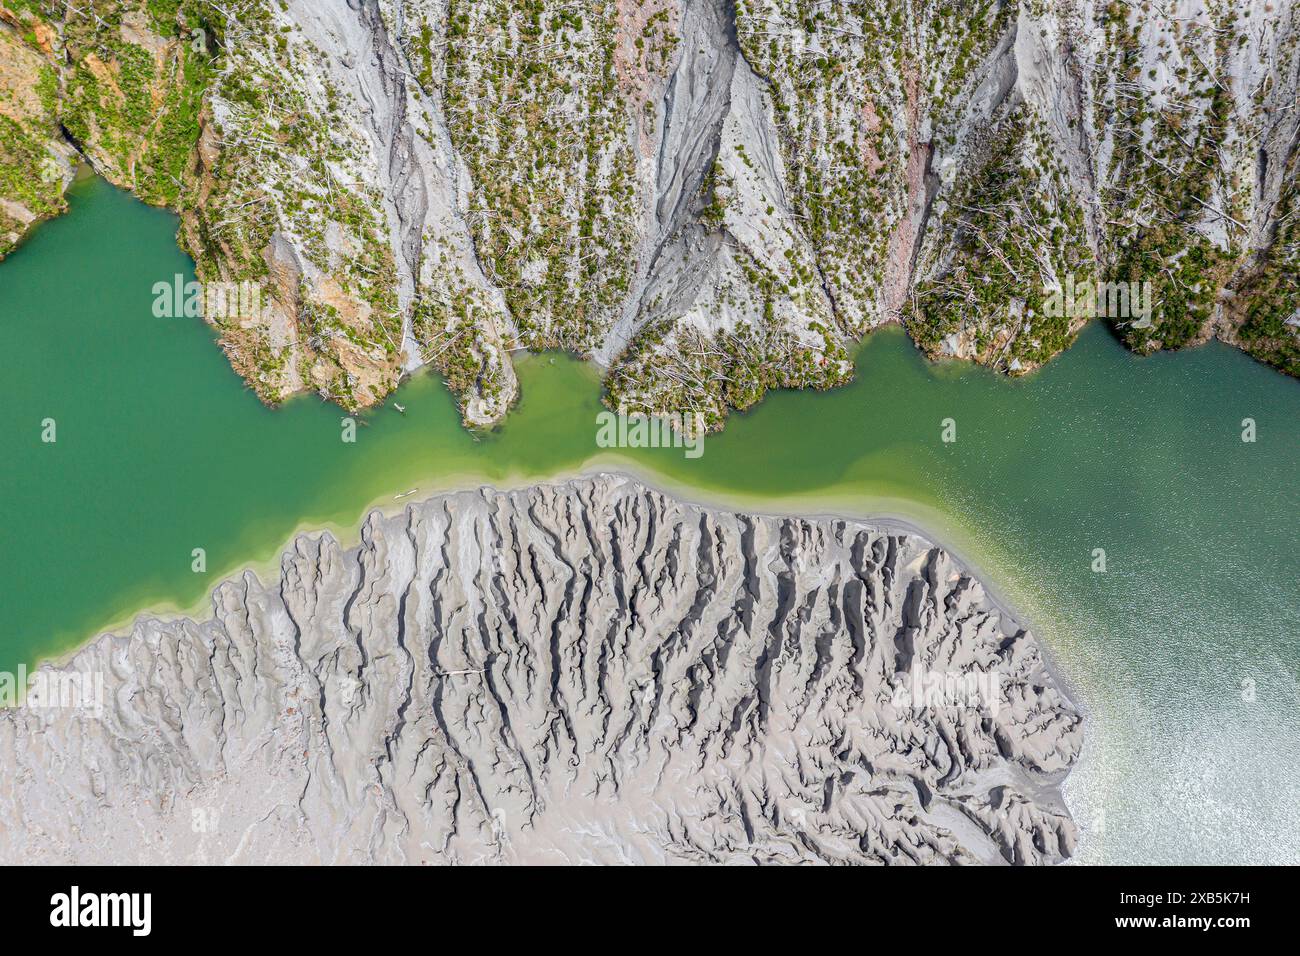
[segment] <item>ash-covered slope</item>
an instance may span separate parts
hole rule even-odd
[[[215,589],[210,621],[139,619],[131,635],[105,636],[75,656],[68,671],[103,676],[103,712],[27,706],[0,714],[0,859],[5,862],[290,861],[363,862],[1057,862],[1073,851],[1076,831],[1057,789],[1080,750],[1081,718],[1052,682],[1033,636],[999,612],[968,572],[920,536],[847,521],[747,517],[683,504],[622,477],[604,476],[511,493],[467,492],[434,498],[393,517],[369,516],[358,548],[345,550],[329,535],[297,537],[270,586],[248,573]],[[987,690],[995,673],[996,693],[951,695],[961,674]],[[947,690],[915,677],[947,673]]]
[[[835,387],[852,376],[848,347],[868,329],[899,320],[928,355],[965,358],[1017,375],[1052,359],[1092,317],[1110,322],[1135,351],[1177,348],[1217,336],[1292,374],[1300,374],[1300,289],[1296,216],[1300,28],[1295,1],[1181,0],[1145,4],[1083,0],[374,0],[322,3],[305,0],[85,0],[26,0],[0,10],[0,255],[36,220],[59,212],[72,145],[114,182],[182,213],[182,240],[206,282],[258,282],[266,305],[243,315],[209,315],[234,366],[268,403],[309,388],[351,409],[379,403],[411,369],[430,364],[444,374],[470,425],[499,422],[518,394],[510,350],[564,348],[602,362],[611,403],[652,412],[700,411],[711,428],[773,387]]]

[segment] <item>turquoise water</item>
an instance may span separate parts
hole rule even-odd
[[[410,489],[512,485],[604,467],[630,469],[697,499],[763,510],[895,515],[913,521],[965,556],[1034,627],[1088,718],[1086,752],[1066,791],[1084,832],[1079,859],[1089,862],[1300,862],[1300,488],[1300,385],[1221,345],[1139,360],[1096,325],[1042,372],[1014,382],[968,365],[929,365],[897,328],[880,331],[863,343],[853,385],[830,393],[778,392],[707,439],[699,460],[665,449],[602,456],[594,441],[601,389],[592,368],[562,356],[534,356],[520,362],[521,401],[501,429],[477,437],[461,429],[453,402],[436,376],[418,375],[395,396],[408,413],[382,408],[364,416],[355,445],[341,442],[340,409],[306,396],[269,411],[242,385],[200,320],[153,317],[152,285],[193,269],[175,245],[175,219],[91,178],[74,186],[69,215],[44,225],[0,267],[0,330],[6,343],[0,446],[0,670],[65,652],[144,607],[193,608],[225,573],[270,562],[296,528],[330,526],[352,532],[366,508]],[[192,550],[206,550],[207,573],[192,572]],[[1241,441],[1244,418],[1256,421],[1257,441]],[[940,441],[946,418],[956,420],[957,441]],[[41,441],[46,418],[56,421],[57,441]],[[1106,550],[1106,572],[1092,570],[1097,548]]]

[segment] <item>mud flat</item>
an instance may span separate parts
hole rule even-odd
[[[7,862],[668,862],[1057,863],[1073,854],[1077,832],[1058,790],[1081,749],[1082,719],[1048,672],[1034,636],[1001,611],[970,572],[919,534],[847,520],[745,516],[683,503],[624,476],[603,475],[509,492],[482,489],[435,496],[394,515],[370,514],[356,548],[344,550],[330,534],[300,534],[282,556],[278,579],[264,583],[248,572],[216,587],[208,620],[140,618],[130,634],[104,635],[45,677],[79,675],[84,699],[29,702],[0,715],[0,860]]]

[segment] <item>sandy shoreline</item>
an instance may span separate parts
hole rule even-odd
[[[834,491],[802,499],[790,498],[785,508],[774,508],[772,500],[746,495],[710,494],[706,489],[665,479],[661,474],[639,469],[611,454],[594,458],[586,467],[539,480],[522,476],[497,482],[484,482],[480,476],[442,476],[440,485],[417,485],[417,494],[397,501],[387,494],[369,501],[352,523],[304,520],[277,546],[269,557],[250,560],[211,575],[213,582],[195,602],[184,607],[168,602],[148,603],[123,614],[67,650],[38,659],[34,666],[64,667],[82,651],[99,640],[130,633],[141,621],[167,621],[186,617],[202,621],[212,617],[212,592],[223,582],[250,572],[263,584],[278,575],[281,558],[300,536],[314,537],[328,533],[345,549],[358,545],[364,525],[374,512],[390,517],[442,495],[459,492],[491,490],[508,492],[541,485],[562,486],[579,480],[606,475],[627,478],[685,503],[716,511],[731,511],[756,517],[851,521],[879,530],[914,534],[940,547],[982,583],[989,600],[1016,627],[1040,635],[1028,617],[1008,599],[983,565],[973,561],[949,536],[900,514],[874,510],[858,512],[842,503],[836,508]],[[1090,711],[1078,685],[1059,668],[1050,645],[1040,637],[1040,647],[1046,669],[1075,707],[1087,717]]]
[[[697,485],[675,482],[655,471],[639,469],[617,455],[604,454],[591,458],[583,467],[541,478],[519,474],[499,481],[485,481],[480,474],[444,475],[416,486],[417,494],[396,501],[390,493],[373,498],[360,508],[354,520],[343,522],[305,518],[264,557],[257,557],[206,574],[214,582],[189,606],[166,600],[144,601],[96,626],[90,634],[66,649],[37,658],[33,666],[66,664],[82,649],[102,637],[129,631],[140,618],[166,620],[181,617],[202,617],[210,608],[211,592],[222,582],[251,571],[261,581],[278,572],[281,557],[300,535],[316,536],[328,532],[345,548],[358,544],[363,526],[373,512],[391,516],[444,494],[468,491],[491,490],[509,492],[540,485],[555,486],[603,475],[628,478],[685,503],[713,510],[726,510],[759,517],[848,520],[881,530],[894,530],[918,535],[944,549],[979,578],[1004,615],[1024,628],[1033,629],[1027,618],[1012,605],[979,563],[972,561],[951,536],[937,531],[939,512],[932,524],[923,524],[900,513],[874,508],[856,510],[847,504],[848,493],[839,497],[834,486],[816,494],[773,501],[770,497],[720,492],[713,494]],[[876,498],[877,503],[903,499]],[[917,510],[923,510],[913,502],[907,502]]]
[[[605,472],[503,490],[482,485],[369,511],[354,547],[325,532],[297,535],[274,572],[223,577],[201,617],[138,613],[129,631],[107,632],[72,654],[66,669],[104,682],[96,710],[19,708],[5,715],[20,775],[12,803],[61,834],[52,856],[80,861],[120,858],[123,831],[171,834],[130,851],[140,860],[255,862],[685,862],[1060,863],[1076,853],[1079,835],[1061,788],[1080,755],[1083,720],[1022,623],[964,563],[903,518],[800,517],[718,509],[653,488],[632,474]],[[104,768],[90,784],[106,796],[64,816],[49,789],[81,787],[80,779],[36,773],[48,750],[63,764]],[[222,828],[194,837],[189,818],[219,807]],[[19,829],[0,855],[29,852]],[[125,740],[143,760],[117,759]]]

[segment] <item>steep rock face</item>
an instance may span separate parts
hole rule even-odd
[[[4,257],[34,223],[64,211],[63,194],[72,175],[71,157],[76,155],[59,134],[57,119],[57,80],[55,71],[45,61],[41,53],[22,42],[10,27],[21,23],[14,14],[0,6],[0,258]],[[51,43],[51,35],[32,36],[31,43]]]
[[[1067,346],[1083,323],[1095,317],[1112,323],[1129,346],[1141,353],[1199,343],[1215,335],[1292,374],[1300,373],[1300,303],[1281,266],[1295,255],[1289,212],[1295,187],[1295,86],[1300,28],[1294,3],[1243,4],[1200,0],[1144,5],[1073,0],[1039,0],[1017,5],[1005,100],[967,146],[936,158],[952,173],[953,188],[941,192],[914,285],[909,329],[929,352],[962,356],[1014,372],[1035,368]],[[1053,292],[1086,282],[1090,289],[1063,303]]]
[[[66,210],[65,192],[72,179],[77,154],[60,128],[59,73],[50,60],[65,53],[61,37],[49,26],[20,8],[15,11],[0,3],[0,259],[7,255],[34,224]]]
[[[610,404],[639,411],[686,410],[698,412],[707,426],[717,427],[730,409],[752,405],[771,387],[827,387],[847,381],[851,373],[845,331],[839,327],[797,211],[786,194],[787,177],[770,98],[739,46],[733,5],[727,0],[687,0],[682,25],[682,50],[668,84],[656,195],[654,236],[645,270],[620,322],[607,338],[597,357],[614,364],[608,382]]]
[[[265,586],[249,573],[218,586],[208,621],[140,619],[130,635],[101,637],[62,670],[102,681],[102,710],[20,707],[0,714],[0,861],[607,862],[1056,862],[1072,853],[1076,832],[1057,789],[1079,752],[1082,720],[1046,671],[1033,636],[1000,613],[977,582],[946,553],[918,536],[847,521],[749,517],[682,504],[625,478],[603,476],[511,493],[467,492],[434,498],[393,517],[370,516],[358,547],[345,551],[329,535],[300,536],[282,557],[279,580]],[[915,676],[928,672],[997,687],[985,696],[932,696]]]
[[[1215,334],[1294,374],[1300,343],[1299,303],[1281,265],[1294,254],[1288,212],[1294,188],[1295,146],[1293,104],[1299,32],[1293,3],[1249,4],[1198,0],[1146,5],[1069,0],[966,3],[926,2],[820,4],[811,0],[738,0],[738,19],[746,52],[772,82],[794,193],[833,301],[846,324],[861,327],[898,317],[929,355],[968,358],[1011,373],[1029,371],[1061,352],[1089,318],[1109,320],[1135,351],[1176,348]],[[1149,285],[1140,303],[1129,299],[1129,283]]]
[[[518,393],[509,351],[563,347],[605,365],[610,404],[641,412],[699,412],[711,428],[773,387],[834,387],[850,378],[849,345],[871,327],[900,320],[927,355],[970,359],[1015,375],[1036,368],[1067,347],[1085,322],[1100,317],[1141,353],[1222,338],[1293,374],[1300,372],[1300,290],[1296,278],[1297,4],[1196,0],[1143,4],[1089,0],[526,0],[353,0],[339,3],[172,0],[10,0],[0,7],[0,55],[42,64],[41,96],[6,62],[0,78],[0,156],[0,233],[10,245],[29,223],[62,208],[58,175],[47,189],[12,171],[45,164],[55,124],[111,180],[183,213],[182,239],[205,281],[260,283],[264,306],[247,315],[209,315],[233,364],[268,403],[309,388],[351,409],[377,404],[415,367],[437,367],[474,426],[499,422]]]
[[[518,391],[505,348],[514,333],[500,292],[483,277],[462,212],[464,177],[447,135],[439,103],[424,93],[413,75],[401,38],[442,31],[434,3],[391,5],[250,4],[223,24],[220,69],[212,87],[198,173],[204,192],[187,213],[185,236],[196,253],[201,278],[261,281],[270,287],[264,312],[232,322],[216,319],[228,352],[264,398],[273,401],[310,387],[350,408],[371,406],[392,391],[403,373],[428,362],[443,372],[462,399],[466,420],[479,424],[501,418]]]

